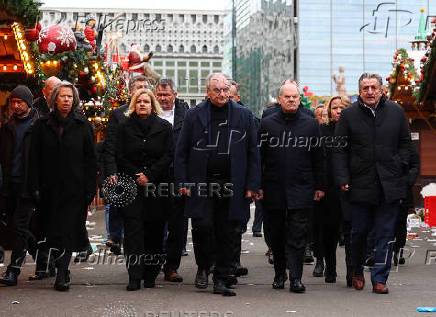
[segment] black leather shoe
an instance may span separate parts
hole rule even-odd
[[[129,291],[135,291],[140,289],[140,284],[141,280],[139,279],[133,279],[129,277],[129,283],[126,287],[126,290]]]
[[[238,281],[235,275],[228,275],[225,282],[225,286],[228,288],[233,288],[234,285],[238,284]]]
[[[219,280],[214,283],[214,287],[213,292],[215,294],[221,294],[224,296],[236,296],[236,293],[231,290],[232,289],[227,288],[224,282],[220,280]]]
[[[326,274],[325,281],[327,283],[336,283],[336,274],[328,274],[327,276]]]
[[[111,248],[110,246],[110,250],[113,254],[117,255],[121,255],[121,245],[118,243],[112,243]]]
[[[4,275],[2,279],[0,279],[0,284],[3,284],[9,286],[16,286],[17,284],[17,276],[18,276],[15,272],[7,270]]]
[[[234,270],[234,274],[236,277],[245,276],[248,274],[248,270],[247,268],[242,266],[239,263],[239,266],[238,264]]]
[[[304,293],[306,289],[305,288],[304,284],[298,279],[291,281],[290,290],[290,292],[299,293]]]
[[[88,259],[91,254],[93,254],[93,250],[91,246],[92,245],[89,245],[86,251],[82,251],[77,255],[76,256],[74,260],[74,263],[78,263],[87,262]]]
[[[284,286],[287,279],[287,277],[286,273],[284,274],[276,275],[272,284],[272,288],[275,289],[284,289]]]
[[[324,274],[324,263],[322,258],[317,258],[316,264],[312,275],[315,277],[322,277]]]
[[[155,288],[155,281],[144,281],[144,288]]]
[[[304,263],[309,264],[314,262],[314,258],[313,257],[309,246],[306,246],[304,254]]]
[[[60,291],[65,291],[69,290],[70,284],[70,272],[71,271],[67,270],[63,273],[59,271],[58,271],[55,282],[54,287],[55,290]]]
[[[404,257],[400,257],[398,260],[398,264],[403,265],[405,264],[405,258]]]
[[[206,289],[208,286],[208,272],[204,269],[200,269],[200,267],[197,271],[196,277],[195,280],[195,287],[201,289]]]

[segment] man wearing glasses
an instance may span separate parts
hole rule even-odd
[[[236,240],[236,228],[249,219],[249,205],[252,199],[256,199],[260,184],[260,160],[256,140],[256,129],[251,111],[229,99],[230,82],[222,73],[213,73],[206,78],[207,99],[188,111],[177,143],[175,159],[175,182],[181,186],[180,192],[186,196],[185,215],[192,218],[192,234],[195,256],[198,269],[194,285],[201,289],[207,288],[210,268],[215,263],[213,274],[214,293],[229,296],[237,295],[229,288],[229,277],[233,252],[232,247]]]

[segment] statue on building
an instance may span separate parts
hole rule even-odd
[[[148,62],[153,55],[153,51],[143,56],[141,55],[140,50],[139,44],[134,42],[131,45],[128,57],[129,58],[128,67],[129,74],[132,76],[139,74],[143,75],[149,79],[152,84],[159,82],[160,77],[157,73],[153,71],[149,63]]]
[[[94,52],[95,50],[97,33],[95,29],[96,23],[96,19],[94,16],[90,15],[88,15],[85,20],[85,25],[84,33],[86,38],[89,42],[93,49]]]
[[[344,72],[344,68],[343,66],[339,66],[339,74],[337,77],[334,73],[332,76],[333,79],[336,84],[336,87],[337,95],[342,96],[343,96],[347,95],[345,83],[346,80]]]

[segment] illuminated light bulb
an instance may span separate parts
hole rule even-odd
[[[406,85],[405,90],[408,90],[408,86],[407,87]]]
[[[401,87],[399,85],[397,89],[400,90],[401,90]]]
[[[55,66],[59,63],[55,60],[54,62],[53,62]]]
[[[16,66],[18,65],[14,65],[13,69],[16,71],[18,67]]]
[[[47,61],[47,63],[46,61],[47,65],[51,65],[51,61]]]
[[[7,66],[5,64],[3,67],[4,72],[5,71],[7,70]]]
[[[21,46],[22,50],[26,50],[26,47],[23,43]]]
[[[33,70],[31,69],[27,72],[30,74],[34,73],[33,72]]]
[[[29,63],[27,63],[27,66],[30,70],[32,67],[33,66]]]
[[[4,40],[7,40],[8,39],[8,35],[5,34],[4,36]]]

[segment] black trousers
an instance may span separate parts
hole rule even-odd
[[[287,267],[289,270],[289,275],[291,280],[301,279],[303,271],[303,264],[304,252],[307,240],[308,220],[308,213],[312,210],[308,209],[291,209],[269,210],[265,208],[264,216],[265,224],[269,228],[271,248],[274,255],[274,269],[277,276],[285,273]]]
[[[237,231],[242,224],[229,220],[229,198],[223,198],[213,197],[206,199],[205,206],[202,218],[192,218],[192,235],[195,257],[199,269],[209,270],[212,265],[215,264],[214,281],[219,280],[225,280],[231,271],[231,265],[234,254],[234,245],[238,238]]]
[[[324,249],[322,232],[323,228],[323,218],[324,208],[322,203],[315,201],[314,206],[312,210],[312,215],[311,224],[309,223],[310,228],[309,233],[312,238],[312,243],[311,247],[313,251],[314,256],[318,259],[324,258]]]
[[[161,201],[155,198],[145,198],[142,192],[139,192],[132,204],[126,207],[121,209],[124,223],[124,250],[126,261],[127,270],[130,278],[138,280],[142,279],[148,282],[154,282],[160,270],[161,266],[165,260],[165,256],[162,251],[162,247],[165,219],[162,213],[163,207],[159,209]]]
[[[35,208],[33,201],[29,198],[23,198],[23,185],[19,183],[10,183],[7,201],[6,203],[8,212],[12,217],[12,224],[14,228],[14,244],[11,256],[11,261],[7,269],[16,273],[19,274],[21,270],[21,267],[25,259],[28,248],[29,250],[29,245],[34,245],[36,242],[34,237],[29,230],[30,221]]]
[[[173,198],[168,198],[168,208],[170,209],[168,212],[168,234],[166,250],[167,252],[166,262],[164,266],[164,271],[171,269],[177,270],[180,266],[182,251],[186,243],[185,236],[185,225],[186,219],[184,215],[184,205],[185,201],[184,197],[175,197]]]
[[[401,250],[400,249],[404,248],[406,242],[407,236],[407,226],[408,208],[407,203],[401,203],[400,205],[395,228],[395,235],[394,252],[397,253]]]

